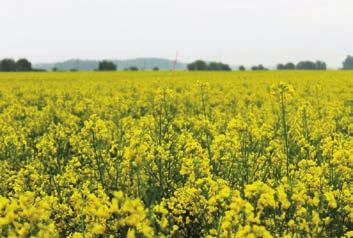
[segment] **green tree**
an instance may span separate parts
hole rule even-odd
[[[239,71],[246,71],[246,68],[242,65],[240,66],[239,67]]]
[[[296,68],[296,69],[301,70],[314,70],[316,67],[314,62],[308,61],[301,61],[297,63]]]
[[[291,62],[288,62],[288,63],[284,65],[284,68],[287,70],[295,70],[296,68],[295,64]]]
[[[316,61],[315,66],[316,70],[326,70],[327,68],[326,63],[321,61]]]
[[[8,72],[12,72],[16,71],[16,62],[12,59],[4,59],[0,61],[0,71]]]
[[[310,61],[301,61],[296,65],[296,69],[301,70],[326,70],[327,68],[326,63],[322,61],[318,61],[314,62]]]
[[[261,63],[258,67],[259,70],[267,70]]]
[[[219,62],[210,62],[208,65],[205,61],[201,60],[198,60],[194,62],[187,65],[188,70],[191,71],[207,71],[205,70],[214,71],[231,71],[230,65]]]
[[[140,69],[136,66],[131,66],[129,67],[124,69],[124,71],[137,71]]]
[[[259,64],[259,65],[251,67],[251,70],[256,71],[269,70],[266,68],[261,64]]]
[[[202,60],[196,60],[196,61],[187,65],[188,70],[191,71],[203,71],[208,69],[208,66],[206,62]]]
[[[285,70],[285,66],[282,64],[278,64],[277,66],[277,70]]]
[[[251,69],[252,71],[256,71],[259,70],[258,66],[252,66]]]
[[[27,59],[23,58],[24,59],[19,59],[16,63],[16,71],[23,72],[28,71],[32,71],[32,66],[31,61],[30,63]]]
[[[128,70],[133,71],[137,71],[140,69],[136,66],[132,66],[128,68],[130,69]]]
[[[349,70],[347,69],[353,69],[353,56],[347,56],[343,63],[343,69]]]
[[[231,71],[232,70],[228,64],[226,64],[220,63],[220,70],[223,71]]]
[[[231,69],[229,65],[219,62],[212,62],[207,66],[207,70],[214,71],[231,71]]]
[[[277,70],[295,70],[296,67],[294,63],[289,62],[285,64],[281,64],[281,63],[277,65]]]
[[[220,69],[220,64],[216,62],[211,62],[210,64],[209,62],[208,69],[208,70],[215,71],[221,70]]]
[[[117,70],[117,66],[112,62],[110,61],[104,60],[99,62],[98,70],[101,71],[115,71]]]

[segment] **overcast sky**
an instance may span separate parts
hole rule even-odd
[[[49,62],[72,58],[95,59],[105,58],[120,59],[140,57],[159,57],[174,58],[177,50],[181,61],[190,61],[197,58],[222,61],[232,64],[262,64],[270,66],[284,61],[313,60],[319,59],[326,61],[330,67],[339,67],[346,55],[353,54],[353,0],[0,0],[0,58],[9,57],[26,57],[35,62]]]

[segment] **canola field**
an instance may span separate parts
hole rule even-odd
[[[0,79],[0,237],[244,237],[353,237],[353,71],[301,72],[283,72],[231,72],[227,73],[153,72],[125,72],[103,73],[93,72],[59,73],[1,73]]]

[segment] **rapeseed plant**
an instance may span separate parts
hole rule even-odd
[[[352,103],[353,87],[352,72],[290,72],[194,73],[179,72],[55,73],[0,74],[0,237],[6,237],[275,237],[353,237],[353,122]]]

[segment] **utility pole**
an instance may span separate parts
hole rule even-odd
[[[176,53],[175,59],[173,63],[173,71],[177,70],[176,69],[176,65],[178,61],[178,50]]]

